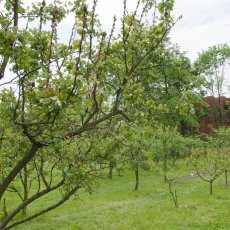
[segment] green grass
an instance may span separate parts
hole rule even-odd
[[[223,187],[223,178],[221,177],[214,185],[214,194],[210,197],[208,184],[202,181],[198,178],[176,185],[179,204],[179,209],[175,208],[167,186],[160,177],[154,176],[151,172],[141,171],[140,176],[140,186],[138,191],[133,192],[134,180],[134,175],[130,172],[126,172],[122,178],[115,175],[113,181],[105,180],[101,180],[101,186],[91,195],[83,191],[79,191],[79,198],[72,199],[62,206],[50,213],[40,217],[14,229],[27,230],[37,229],[42,230],[95,230],[144,230],[148,229],[153,230],[166,230],[213,229],[230,229],[230,188]],[[43,203],[36,203],[38,207],[44,205]],[[54,199],[55,197],[46,199]]]

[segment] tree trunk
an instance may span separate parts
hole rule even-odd
[[[167,153],[164,153],[163,166],[164,180],[165,184],[167,181],[167,174],[166,176],[167,170]],[[166,143],[163,144],[166,145]]]
[[[167,181],[167,174],[166,176],[167,168],[167,161],[168,160],[164,159],[163,165],[164,179],[165,184]]]
[[[210,183],[210,195],[214,194],[213,193],[213,181],[208,182]]]
[[[122,172],[121,171],[123,170],[119,169],[116,171],[118,172],[118,176],[121,177],[122,177]]]
[[[228,186],[228,172],[229,171],[225,170],[225,185]]]
[[[179,207],[178,204],[178,199],[177,194],[175,189],[173,193],[172,188],[172,182],[167,180],[167,181],[169,185],[169,191],[172,196],[174,203],[175,207],[178,208]]]
[[[24,194],[23,201],[26,202],[24,201],[28,200],[28,193],[29,195],[28,186],[28,171],[26,166],[25,165],[24,170],[23,174],[24,172],[23,185]],[[26,216],[27,206],[25,206],[22,211],[23,216]]]
[[[108,177],[111,181],[112,180],[113,172],[113,166],[111,162],[109,165],[109,170]]]
[[[138,164],[136,164],[135,169],[135,186],[134,191],[137,191],[139,186],[139,169]]]
[[[6,213],[5,217],[0,224],[0,230],[12,229],[10,228],[12,227],[6,227],[11,220],[20,212],[27,206],[31,203],[35,201],[43,196],[44,196],[50,192],[55,190],[62,186],[63,185],[65,180],[63,178],[63,180],[54,186],[49,188],[44,189],[44,190],[39,192],[35,194],[19,205],[10,213],[8,214]],[[12,224],[12,226],[14,226],[19,225],[16,223],[24,223],[23,219],[21,222],[19,219],[19,221]],[[29,217],[25,219],[31,219],[31,217]]]
[[[0,185],[0,201],[4,193],[10,184],[21,171],[34,156],[38,150],[38,149],[42,147],[42,145],[34,144],[32,144],[30,151],[21,159],[7,176],[2,182]]]

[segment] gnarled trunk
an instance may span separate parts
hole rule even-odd
[[[4,193],[10,184],[21,171],[30,161],[34,156],[39,149],[40,147],[41,149],[42,145],[36,144],[32,144],[30,151],[21,159],[7,176],[0,185],[0,201]]]

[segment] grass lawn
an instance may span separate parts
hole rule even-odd
[[[230,189],[223,185],[224,178],[220,177],[218,181],[214,182],[213,195],[209,196],[209,185],[198,178],[176,185],[177,192],[178,196],[179,208],[175,208],[171,195],[169,193],[167,185],[163,182],[162,178],[157,176],[150,172],[144,171],[140,171],[140,186],[138,191],[133,192],[134,182],[134,174],[128,170],[123,177],[118,177],[115,172],[113,181],[105,180],[101,180],[101,186],[91,195],[83,191],[79,192],[78,198],[72,199],[62,206],[50,213],[33,220],[14,229],[27,230],[37,229],[40,230],[98,230],[155,230],[168,230],[211,229],[215,230],[224,229],[230,229]],[[36,206],[40,206],[44,205],[44,200],[43,203],[37,203]],[[47,200],[55,199],[55,197],[47,197]]]

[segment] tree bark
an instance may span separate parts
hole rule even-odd
[[[110,162],[109,166],[109,170],[108,177],[111,181],[112,180],[113,172],[113,166]]]
[[[15,178],[34,156],[39,149],[40,147],[41,149],[42,145],[36,144],[32,144],[31,148],[27,154],[21,159],[7,176],[1,183],[0,186],[0,200],[1,200],[3,195],[10,184]]]
[[[17,214],[31,203],[36,200],[42,197],[50,192],[51,192],[57,189],[63,185],[64,183],[64,178],[62,181],[52,187],[44,189],[44,190],[35,194],[31,197],[29,198],[21,204],[14,210],[4,218],[0,224],[0,230],[4,230],[7,229],[6,227],[8,224]],[[16,226],[14,222],[13,226]],[[22,224],[24,222],[23,220]],[[27,217],[26,219],[28,219]],[[19,222],[21,222],[20,220]]]
[[[135,169],[135,186],[134,191],[137,191],[139,186],[139,169],[138,164],[136,164]]]
[[[15,0],[12,2],[11,3],[13,7],[13,26],[16,27],[18,26],[18,22],[19,0]],[[0,67],[0,81],[3,77],[4,79],[4,75],[6,68],[6,67],[8,63],[10,58],[10,54],[8,54],[4,56],[3,61]],[[12,47],[14,46],[14,43],[16,38],[14,39],[10,42],[9,46]]]
[[[164,179],[165,184],[167,181],[167,174],[166,176],[167,170],[167,156],[164,156],[163,165]]]
[[[54,204],[43,210],[34,214],[34,215],[28,217],[22,220],[18,221],[7,227],[5,224],[2,228],[0,225],[0,230],[7,230],[11,229],[16,226],[29,221],[48,212],[60,206],[68,200],[77,190],[81,188],[82,187],[78,184],[64,196],[64,197]]]
[[[214,194],[213,193],[213,181],[212,180],[208,183],[210,183],[210,195]]]
[[[25,165],[24,170],[23,174],[24,172],[23,186],[24,194],[23,201],[29,200],[28,199],[28,194],[29,196],[28,192],[29,194],[28,187],[28,171],[26,166]],[[22,211],[23,216],[26,216],[27,207],[24,207]]]
[[[225,174],[225,185],[228,186],[228,171],[226,169]]]
[[[172,195],[175,207],[178,208],[179,207],[178,204],[178,200],[176,191],[175,189],[173,193],[172,188],[172,182],[168,181],[167,181],[169,185],[169,190],[171,195]]]

